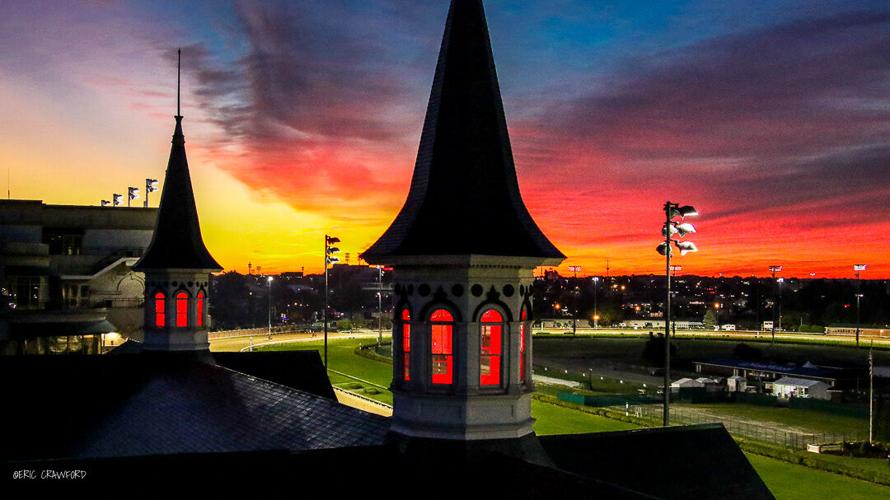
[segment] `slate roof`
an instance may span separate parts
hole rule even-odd
[[[5,407],[16,409],[0,414],[1,427],[18,431],[0,444],[0,457],[7,459],[117,457],[190,453],[218,453],[277,450],[300,451],[328,448],[381,444],[388,429],[387,419],[342,405],[333,400],[254,377],[216,365],[191,361],[164,354],[105,356],[28,357],[0,360],[0,390],[4,395]]]
[[[542,446],[560,469],[592,478],[596,478],[659,498],[672,499],[726,499],[753,500],[774,498],[730,435],[720,423],[693,426],[658,428],[576,435],[545,436],[540,438]]]
[[[392,256],[477,255],[532,257],[561,260],[566,257],[545,237],[532,218],[521,199],[482,0],[452,0],[441,47],[409,194],[406,203],[389,228],[361,257],[369,263],[386,263]]]
[[[152,240],[145,254],[136,264],[133,269],[140,272],[149,269],[200,269],[219,272],[222,268],[210,254],[205,245],[202,238],[189,171],[181,122],[183,117],[177,115],[170,154],[165,176],[157,220]]]

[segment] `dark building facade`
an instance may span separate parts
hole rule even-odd
[[[157,209],[60,205],[48,205],[36,200],[0,200],[0,291],[2,295],[0,306],[0,354],[96,353],[120,343],[125,337],[141,336],[144,275],[132,269],[149,244],[157,217]]]

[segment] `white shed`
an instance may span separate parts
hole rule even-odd
[[[831,399],[828,390],[831,386],[827,383],[823,381],[791,377],[783,377],[773,382],[773,394],[778,397],[787,398],[794,397],[824,399]]]
[[[671,392],[677,392],[681,389],[698,388],[704,388],[705,384],[693,379],[689,378],[681,378],[671,383]]]
[[[739,376],[737,375],[726,378],[727,390],[730,392],[745,392],[747,385],[747,381],[745,377]]]

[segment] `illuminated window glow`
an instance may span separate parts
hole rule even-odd
[[[431,331],[432,383],[447,385],[453,383],[453,316],[447,310],[439,309],[433,312],[430,317]]]
[[[204,325],[205,292],[199,291],[196,296],[196,327],[203,327]]]
[[[410,313],[407,308],[402,310],[401,316],[402,322],[402,335],[403,357],[403,361],[404,371],[403,378],[406,382],[410,380],[410,353],[411,349],[410,338],[410,334],[411,326],[408,322],[410,321]]]
[[[184,291],[178,291],[175,296],[175,309],[176,327],[188,327],[188,294]]]
[[[528,315],[527,310],[524,306],[520,316],[521,323],[520,324],[520,359],[519,374],[521,383],[525,383],[526,351],[526,343],[527,341],[526,336]]]
[[[481,315],[480,338],[480,386],[497,386],[501,384],[501,361],[502,349],[503,317],[498,311],[491,309]]]
[[[165,319],[165,295],[159,291],[154,296],[154,303],[155,325],[157,328],[161,328],[165,327],[166,323]]]

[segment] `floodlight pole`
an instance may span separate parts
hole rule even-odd
[[[267,280],[268,288],[267,292],[268,298],[268,339],[272,341],[272,285],[273,277],[268,275]]]
[[[860,341],[861,319],[860,313],[861,291],[861,282],[859,265],[854,265],[854,267],[856,278],[856,344],[858,348]]]
[[[323,311],[324,355],[324,365],[327,370],[328,364],[328,285],[328,271],[329,249],[329,236],[325,233],[324,240],[324,250],[323,254],[324,262],[324,288]]]
[[[574,298],[573,303],[573,327],[572,334],[576,335],[577,324],[578,310],[578,306],[580,291],[576,292],[578,293],[573,293]],[[574,282],[572,286],[577,287],[577,273],[581,266],[570,266],[569,270],[573,271],[573,278]]]
[[[671,310],[671,275],[670,271],[671,263],[671,229],[672,208],[676,205],[668,201],[664,204],[665,217],[665,258],[666,280],[665,324],[665,329],[664,338],[665,342],[664,355],[664,378],[663,401],[663,426],[666,427],[670,425],[670,412],[669,408],[670,400],[670,332]]]
[[[781,299],[781,286],[777,281],[774,290],[774,302],[772,308],[772,319],[771,336],[772,338],[771,343],[775,343],[777,316],[777,311],[776,307]],[[776,273],[781,271],[781,266],[774,265],[769,267],[773,281],[776,281]],[[776,290],[778,290],[778,295],[776,291]]]
[[[872,348],[870,346],[869,353],[869,423],[869,443],[873,443],[873,424],[874,420],[873,416],[874,406],[873,387],[874,369]]]
[[[378,300],[378,339],[377,343],[380,347],[382,344],[382,334],[383,330],[382,325],[382,295],[383,287],[382,289],[383,266],[378,266],[378,288],[377,292]]]
[[[592,278],[594,285],[594,329],[596,330],[598,327],[598,320],[599,318],[597,304],[597,287],[599,278],[595,276]]]

